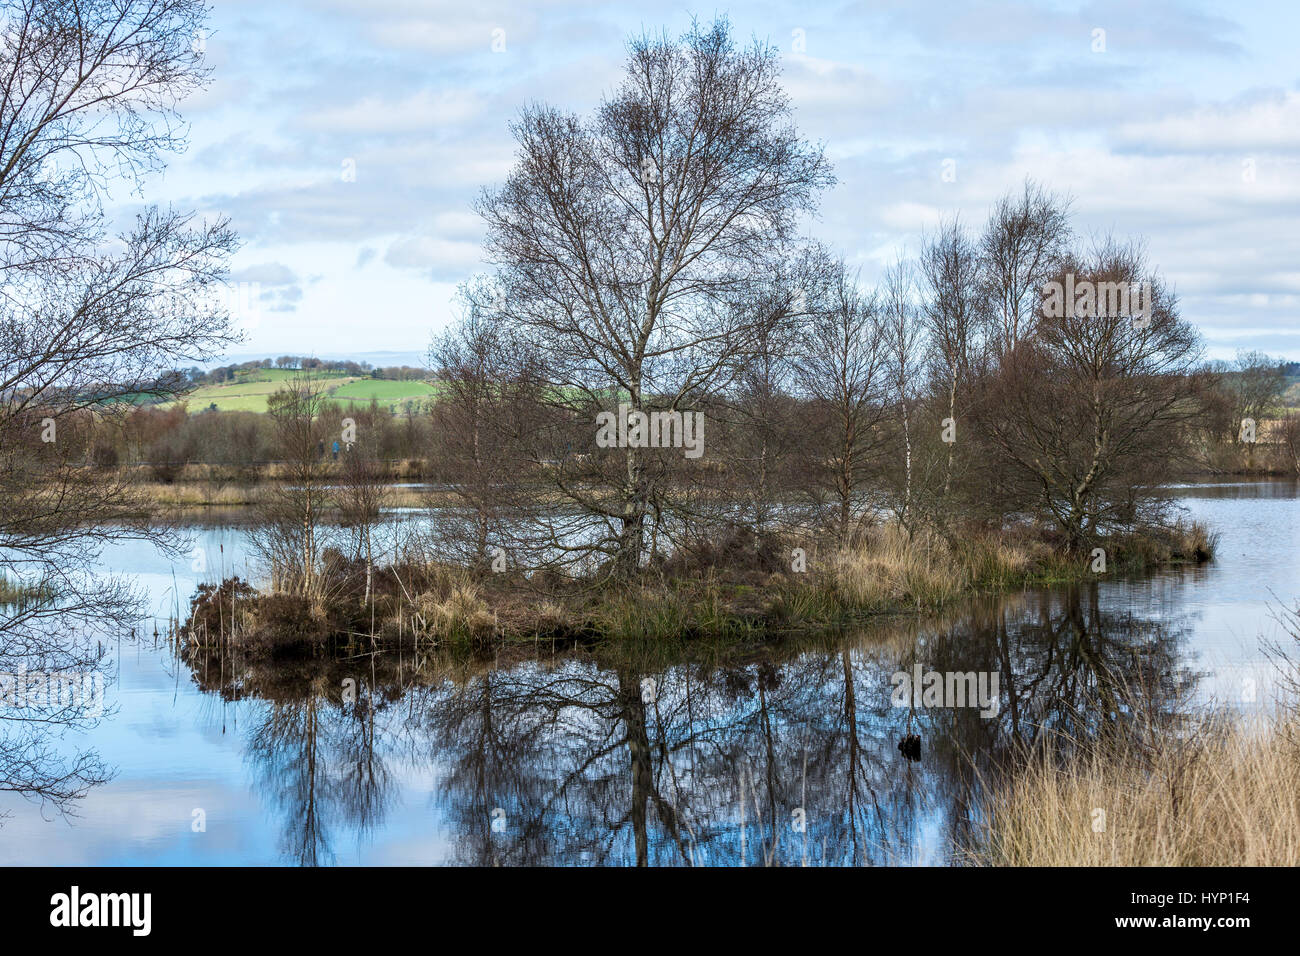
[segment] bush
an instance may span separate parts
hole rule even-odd
[[[98,441],[92,449],[92,457],[95,467],[102,469],[109,469],[116,468],[119,462],[118,451],[113,445]]]
[[[257,595],[256,590],[249,584],[236,576],[225,580],[218,585],[207,583],[199,585],[190,604],[189,627],[191,637],[201,643],[207,643],[235,632],[236,617]]]
[[[275,593],[259,596],[252,606],[251,617],[253,640],[247,643],[252,651],[276,654],[314,644],[328,635],[329,628],[324,620],[316,614],[312,602],[304,596],[282,593]]]
[[[779,536],[768,533],[760,535],[746,527],[732,524],[704,537],[687,547],[680,549],[662,563],[662,572],[671,577],[698,577],[712,570],[768,575],[789,570],[788,550]]]

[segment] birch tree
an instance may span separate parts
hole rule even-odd
[[[801,332],[804,343],[797,354],[800,386],[826,423],[826,445],[813,451],[811,477],[818,490],[828,492],[836,507],[836,538],[840,547],[846,547],[869,513],[866,498],[868,488],[879,479],[880,455],[887,434],[882,427],[889,408],[889,331],[880,301],[858,288],[857,276],[839,262],[827,289],[820,296]]]
[[[527,340],[542,360],[544,394],[564,409],[589,411],[626,403],[632,412],[698,409],[734,381],[741,358],[756,348],[763,329],[780,316],[747,308],[751,291],[791,254],[801,216],[814,211],[817,193],[833,181],[821,148],[800,138],[779,78],[779,53],[769,46],[736,47],[725,19],[706,26],[696,23],[680,38],[641,36],[630,41],[623,83],[586,119],[540,103],[526,107],[512,128],[518,145],[517,163],[503,186],[485,191],[478,207],[487,225],[487,254],[496,269],[495,316]],[[645,448],[618,448],[618,472],[587,472],[579,455],[562,456],[552,475],[562,499],[588,517],[583,548],[605,555],[621,578],[633,574],[643,561],[651,503],[663,499],[661,478]]]
[[[973,380],[981,373],[987,311],[980,295],[980,265],[977,245],[956,217],[941,225],[936,235],[927,242],[920,257],[919,267],[925,293],[922,317],[927,342],[929,371],[934,389],[946,400],[947,417],[955,424],[961,419],[960,406],[969,393]],[[945,497],[952,488],[956,442],[948,443],[943,490]]]

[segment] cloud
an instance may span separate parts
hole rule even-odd
[[[431,131],[441,125],[467,122],[481,114],[485,103],[473,90],[436,91],[426,89],[396,100],[373,94],[339,106],[324,106],[317,110],[297,117],[294,122],[305,130],[314,131],[326,130],[334,134],[393,133],[416,131]]]
[[[1144,122],[1127,123],[1120,126],[1115,135],[1116,146],[1132,150],[1189,153],[1230,153],[1240,156],[1252,151],[1293,150],[1300,149],[1300,91],[1273,89],[1261,91],[1251,91],[1231,103],[1214,104]]]
[[[1293,266],[1300,257],[1300,96],[1290,39],[1300,27],[1297,11],[1107,0],[1075,6],[1029,0],[967,0],[918,5],[906,0],[869,0],[832,7],[738,0],[728,7],[736,38],[768,40],[780,50],[784,82],[803,135],[824,142],[839,180],[805,230],[864,266],[864,279],[901,249],[916,253],[922,231],[953,212],[978,227],[997,197],[1030,176],[1074,198],[1080,233],[1144,236],[1153,259],[1179,288],[1184,314],[1216,335],[1297,325]],[[159,197],[210,214],[229,214],[253,261],[288,263],[302,276],[323,273],[318,283],[285,284],[275,306],[309,312],[311,327],[342,342],[352,336],[357,304],[381,294],[386,311],[424,317],[430,287],[453,286],[481,268],[482,226],[472,208],[480,189],[502,183],[517,158],[508,124],[529,101],[541,100],[586,116],[621,79],[627,36],[644,30],[680,33],[690,15],[669,0],[652,0],[640,6],[549,0],[524,12],[503,0],[470,5],[449,0],[319,0],[275,8],[247,3],[218,5],[210,47],[216,81],[192,111],[195,150],[172,164]],[[491,29],[505,30],[505,53],[491,52]],[[1093,53],[1092,30],[1105,29],[1105,53]],[[955,161],[956,181],[942,179],[944,159]],[[406,346],[397,332],[374,348]],[[804,30],[802,53],[792,47],[794,29]]]
[[[434,236],[417,236],[398,239],[391,244],[385,253],[384,262],[392,268],[425,271],[433,280],[450,281],[465,277],[479,265],[482,251],[477,243],[447,239]]]
[[[298,276],[294,271],[284,264],[274,262],[258,264],[231,270],[230,279],[242,287],[246,284],[257,301],[259,308],[272,312],[292,312],[303,299],[303,288]]]
[[[237,269],[231,270],[231,278],[236,281],[258,282],[260,284],[270,286],[282,286],[295,285],[299,282],[297,275],[287,266],[280,263],[264,263]]]

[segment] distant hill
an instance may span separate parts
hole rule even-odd
[[[353,361],[360,363],[367,363],[374,367],[402,366],[425,367],[427,360],[427,353],[423,351],[381,351],[363,352],[311,352],[311,356],[324,360]],[[280,353],[252,352],[233,352],[213,357],[209,360],[197,363],[200,368],[206,369],[264,359],[268,356],[273,359]],[[295,350],[290,350],[295,354],[299,353]]]
[[[280,369],[255,369],[238,373],[235,380],[214,385],[205,385],[195,389],[184,398],[191,413],[203,412],[214,406],[221,411],[267,412],[267,398],[300,373],[296,370]],[[335,371],[312,372],[313,378],[322,384],[327,396],[338,403],[350,406],[366,406],[375,398],[382,405],[397,413],[407,401],[427,399],[436,393],[435,385],[422,381],[397,381],[355,376]]]

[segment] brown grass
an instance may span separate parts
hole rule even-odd
[[[237,507],[257,505],[265,500],[269,490],[276,486],[270,482],[246,484],[236,483],[224,484],[201,481],[181,481],[171,483],[141,482],[136,486],[151,503],[161,508],[214,507]],[[428,493],[420,488],[388,487],[386,505],[397,507],[422,507],[428,503]]]
[[[466,574],[451,582],[441,597],[431,591],[417,596],[415,603],[420,619],[429,634],[444,637],[473,637],[493,634],[496,628],[496,620],[481,597],[478,585]]]
[[[927,532],[918,532],[911,540],[897,525],[888,525],[872,530],[859,546],[841,551],[832,559],[835,586],[845,602],[868,611],[901,605],[936,606],[954,597],[967,587],[968,580],[964,569],[941,538]]]
[[[973,589],[1010,587],[1027,583],[1030,577],[1052,564],[1053,550],[1041,541],[1018,541],[1009,536],[984,533],[962,538],[953,546],[942,535],[923,529],[909,537],[904,529],[893,523],[871,529],[857,545],[840,551],[831,560],[832,580],[839,596],[849,606],[868,611],[894,609],[901,607],[936,608]]]
[[[1041,749],[993,795],[987,808],[987,835],[975,852],[976,863],[1003,866],[1300,866],[1300,720],[1291,712],[1251,723],[1222,717],[1204,718],[1182,733],[1147,731],[1136,746],[1095,744],[1080,748],[1061,764]]]

